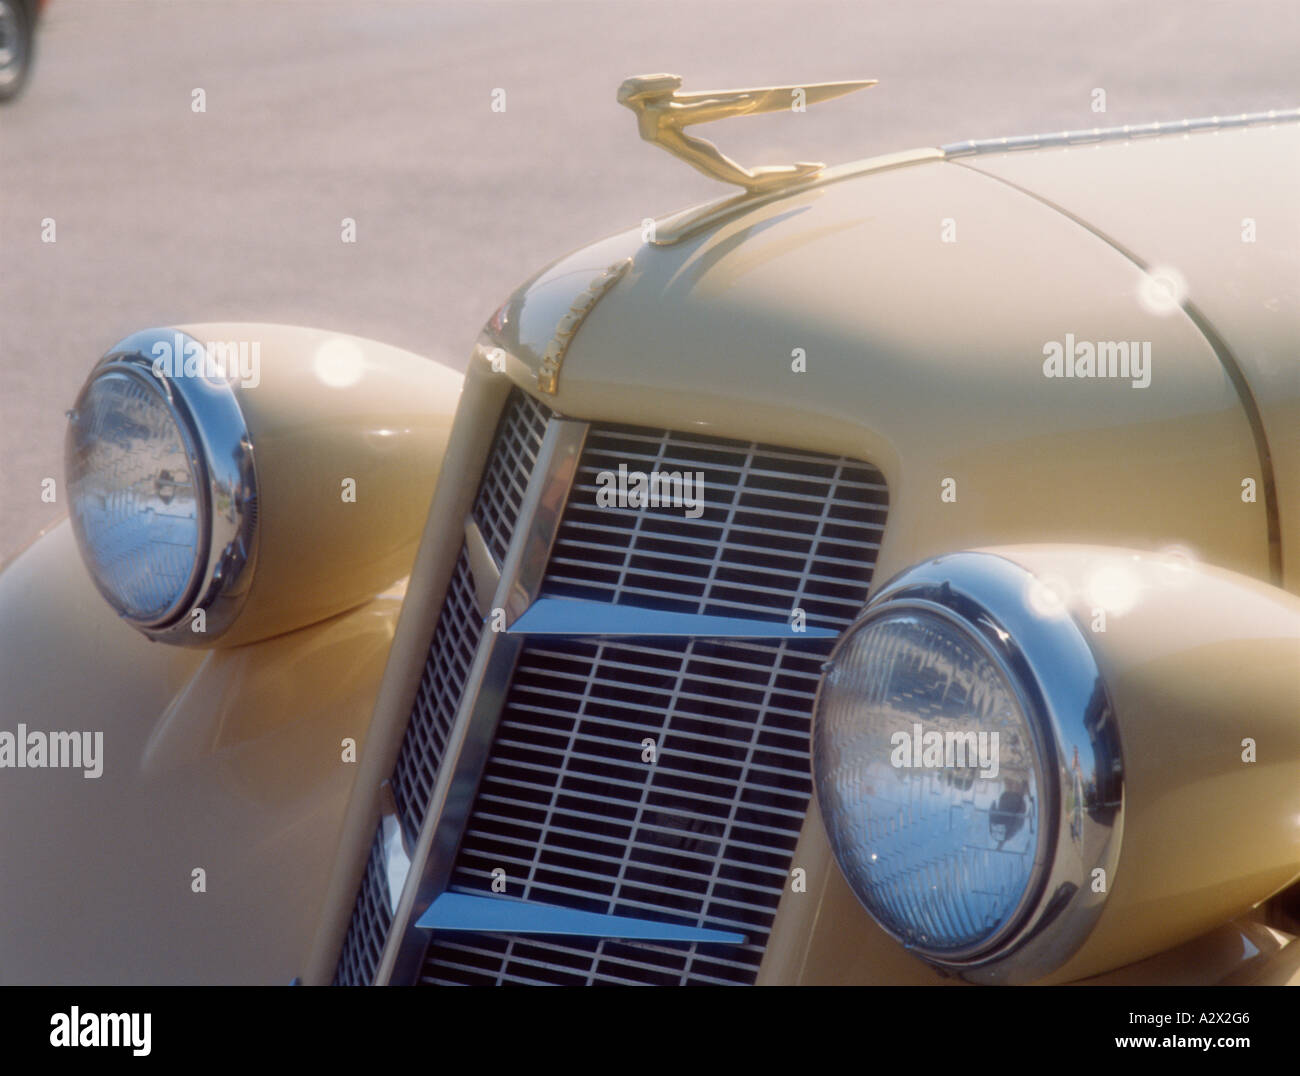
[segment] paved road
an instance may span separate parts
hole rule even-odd
[[[52,0],[33,83],[23,100],[0,110],[0,559],[63,511],[40,500],[41,478],[61,475],[63,416],[92,361],[113,341],[140,327],[193,320],[285,321],[372,336],[459,366],[490,310],[531,271],[566,250],[654,215],[716,196],[722,189],[637,139],[632,115],[614,103],[614,88],[626,75],[667,70],[686,75],[688,89],[877,76],[880,87],[810,111],[736,123],[724,145],[740,160],[845,159],[968,138],[1299,105],[1300,10],[1294,1],[1132,3],[1127,0],[1007,0],[916,4],[749,2],[385,2],[381,0]],[[343,217],[359,222],[355,247],[338,240]],[[40,221],[57,220],[57,243],[40,242]],[[1094,87],[1107,91],[1105,116],[1090,111]],[[206,90],[207,113],[190,110],[195,87]],[[490,110],[495,88],[506,89],[506,111]]]

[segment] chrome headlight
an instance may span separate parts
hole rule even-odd
[[[1049,973],[1078,947],[1098,916],[1118,854],[1122,804],[1122,775],[1118,738],[1104,686],[1087,642],[1050,588],[1019,566],[991,554],[965,553],[943,557],[907,571],[884,589],[838,643],[825,670],[815,707],[813,764],[818,797],[834,854],[851,887],[880,926],[928,961],[986,980],[1027,981]]]
[[[256,534],[256,488],[251,445],[231,384],[210,363],[203,345],[182,333],[158,329],[128,338],[109,352],[93,370],[69,415],[64,462],[71,521],[83,558],[98,589],[122,618],[154,638],[200,645],[235,614],[253,568]],[[204,610],[203,621],[190,617],[195,609]]]

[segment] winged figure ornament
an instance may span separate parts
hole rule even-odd
[[[685,134],[684,127],[736,116],[761,114],[804,107],[874,86],[878,80],[847,81],[721,91],[681,92],[682,78],[671,73],[630,77],[619,86],[617,101],[636,112],[640,136],[673,154],[712,178],[741,186],[752,193],[767,191],[813,177],[825,167],[820,161],[747,168],[727,157],[712,142]]]

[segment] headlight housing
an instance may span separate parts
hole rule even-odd
[[[819,803],[836,859],[852,889],[882,927],[916,954],[936,964],[985,981],[1031,981],[1055,969],[1079,947],[1100,913],[1118,855],[1122,818],[1122,762],[1114,717],[1091,648],[1051,588],[1019,566],[989,553],[963,553],[936,559],[905,572],[880,592],[840,640],[826,666],[814,710],[813,768]]]
[[[256,557],[256,484],[251,441],[230,383],[209,360],[204,346],[182,332],[154,330],[124,339],[93,370],[68,417],[65,464],[71,522],[86,565],[98,589],[122,618],[155,639],[200,645],[234,618],[246,594]]]

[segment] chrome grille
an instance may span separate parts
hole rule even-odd
[[[483,475],[472,512],[472,516],[498,566],[502,565],[517,522],[526,485],[534,467],[550,413],[546,407],[515,388],[499,423],[492,454]]]
[[[425,815],[459,702],[483,625],[475,609],[473,581],[466,552],[462,547],[435,631],[410,718],[390,780],[399,823],[413,846]],[[382,825],[382,821],[372,841],[371,851],[336,971],[335,985],[365,985],[372,981],[391,922]],[[359,979],[350,977],[363,971],[367,977]]]
[[[885,519],[887,506],[885,481],[875,469],[846,459],[670,432],[659,433],[623,427],[592,429],[550,564],[543,594],[712,615],[788,618],[795,608],[804,610],[809,626],[834,627],[848,623],[860,610]],[[695,519],[681,513],[597,506],[598,475],[617,474],[621,463],[630,472],[703,472],[705,481],[703,513]]]
[[[456,712],[484,624],[476,609],[474,584],[467,553],[462,547],[437,625],[406,732],[390,779],[399,818],[406,833],[414,837],[422,825]]]
[[[523,648],[450,883],[457,890],[490,894],[493,869],[505,870],[508,896],[584,910],[741,932],[748,940],[739,945],[439,934],[430,943],[420,979],[428,983],[749,983],[757,972],[809,799],[809,725],[813,694],[831,640],[739,641],[534,638]],[[719,439],[622,427],[592,427],[542,588],[542,594],[706,614],[782,619],[803,608],[809,625],[843,630],[864,604],[887,507],[887,492],[880,472],[860,462]],[[622,464],[632,471],[704,471],[706,508],[696,520],[680,512],[596,507],[597,476]],[[646,737],[658,743],[654,765],[640,760]]]
[[[483,628],[483,620],[476,610],[475,588],[467,552],[462,546],[451,578],[391,778],[398,819],[412,846],[423,824],[455,715]],[[521,486],[515,486],[522,467],[525,482],[537,456],[548,415],[544,406],[515,389],[502,412],[472,513],[490,546],[504,534],[506,543],[518,520]],[[370,983],[391,924],[381,824],[372,842],[371,852],[336,969],[335,984],[344,985]]]
[[[404,830],[414,838],[422,826],[452,724],[483,628],[483,618],[477,613],[474,582],[466,549],[462,547],[449,585],[406,732],[392,774],[393,793]],[[524,485],[535,463],[550,413],[545,407],[515,388],[503,409],[471,513],[499,566],[518,519]]]
[[[335,973],[334,985],[369,985],[373,980],[391,923],[391,915],[387,897],[383,844],[377,839],[372,844],[358,896]]]
[[[423,973],[426,982],[747,983],[756,975],[809,800],[809,714],[827,644],[821,641],[737,642],[689,640],[653,642],[547,640],[526,645],[451,882],[456,889],[490,893],[493,869],[505,869],[508,896],[596,912],[734,931],[748,936],[745,945],[658,943],[545,939],[488,940],[456,935],[436,937]],[[646,738],[657,744],[653,765],[642,761]]]

